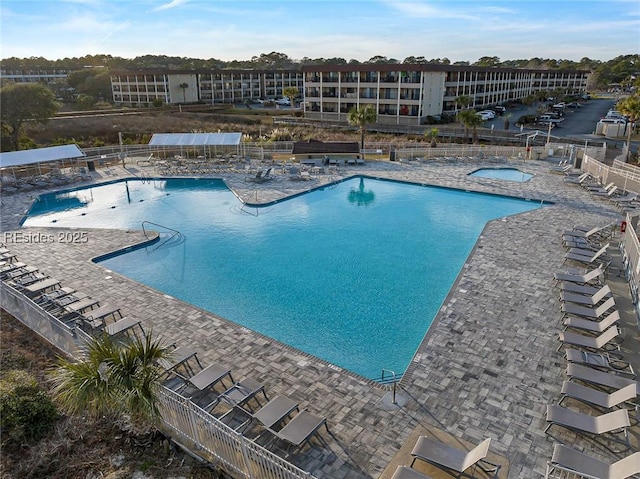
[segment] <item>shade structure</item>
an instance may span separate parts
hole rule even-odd
[[[75,144],[64,145],[26,150],[16,151],[12,152],[0,153],[0,168],[11,168],[47,162],[60,161],[84,157],[87,155]]]
[[[158,133],[153,135],[149,143],[149,146],[229,146],[237,146],[241,143],[242,133]]]

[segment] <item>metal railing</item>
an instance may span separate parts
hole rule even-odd
[[[234,430],[187,399],[167,388],[161,387],[159,393],[159,406],[161,413],[161,429],[193,454],[213,463],[222,465],[228,473],[237,478],[258,479],[310,479],[314,476],[250,440]],[[0,285],[0,297],[3,309],[15,317],[41,337],[70,356],[77,358],[91,336],[79,328],[66,325],[19,291],[2,281]]]

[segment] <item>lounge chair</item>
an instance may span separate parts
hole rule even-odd
[[[220,403],[224,403],[232,408],[237,407],[241,407],[261,393],[262,393],[266,402],[268,399],[263,384],[251,378],[245,378],[234,384],[203,408],[208,411]]]
[[[617,192],[617,186],[613,185],[611,188],[603,190],[604,191],[594,191],[590,192],[595,196],[598,196],[610,198]]]
[[[458,477],[473,467],[474,472],[478,467],[487,474],[492,474],[495,479],[501,466],[487,461],[485,459],[489,449],[491,438],[487,438],[470,451],[461,450],[425,436],[420,436],[411,453],[413,457],[411,467],[419,459],[442,469]]]
[[[607,229],[612,227],[612,224],[607,224],[607,225],[595,227],[588,228],[581,225],[577,225],[571,230],[567,230],[563,232],[562,236],[570,236],[583,238],[587,239],[593,237],[599,237],[605,234]]]
[[[637,385],[635,380],[606,372],[601,371],[582,365],[571,363],[567,365],[566,374],[571,380],[576,380],[607,390],[616,390],[621,389],[631,384]]]
[[[571,292],[565,291],[561,292],[560,297],[561,301],[587,305],[594,306],[598,304],[604,299],[610,297],[612,293],[608,285],[604,285],[591,295],[587,294],[582,294],[575,292]]]
[[[638,194],[636,193],[631,192],[624,195],[617,197],[611,198],[611,201],[617,204],[628,203],[632,202],[638,199]]]
[[[627,409],[620,409],[598,416],[594,416],[576,411],[557,405],[548,405],[546,412],[546,420],[548,424],[544,431],[546,434],[551,427],[555,425],[569,429],[577,433],[586,433],[598,438],[624,444],[625,446],[624,450],[628,450],[631,447],[628,439],[627,428],[630,427],[630,421]],[[622,433],[622,437],[617,436],[618,433]]]
[[[230,369],[217,363],[212,363],[192,376],[185,378],[185,384],[181,391],[189,391],[192,393],[189,399],[193,399],[203,395],[214,388],[216,385],[220,384],[224,386],[224,378],[228,377],[233,385],[234,381]]]
[[[416,470],[404,465],[399,465],[396,469],[391,479],[430,479],[429,477]]]
[[[236,429],[245,429],[254,421],[256,421],[269,430],[275,430],[279,424],[292,414],[294,411],[298,411],[298,403],[285,396],[279,395],[274,397],[258,410],[253,413],[244,409],[238,410],[250,418],[239,425]]]
[[[569,252],[565,254],[565,261],[570,260],[576,261],[588,264],[592,264],[597,261],[601,261],[606,258],[606,252],[609,247],[610,243],[606,243],[601,249],[595,252],[589,250],[576,248],[572,248]]]
[[[561,444],[555,444],[551,460],[548,464],[546,478],[557,477],[554,473],[556,469],[585,478],[606,479],[625,479],[640,473],[640,452],[636,452],[613,463],[604,462],[595,458]]]
[[[564,315],[571,315],[584,317],[594,319],[598,319],[611,309],[616,308],[615,300],[612,296],[603,303],[595,307],[582,306],[570,303],[562,303],[561,309]]]
[[[584,183],[588,182],[592,178],[590,174],[588,173],[584,173],[580,175],[576,177],[577,176],[567,176],[564,180],[565,183],[582,185]]]
[[[605,392],[574,382],[564,380],[561,391],[561,397],[558,404],[561,404],[567,397],[575,399],[590,405],[596,406],[605,409],[610,409],[628,402],[637,397],[637,384],[631,384],[622,388],[609,393]],[[639,405],[633,404],[634,408],[637,409]]]
[[[570,328],[578,329],[592,333],[601,333],[617,323],[620,318],[619,311],[615,310],[599,321],[595,321],[583,318],[572,316],[566,316],[563,322],[565,329]]]
[[[565,357],[569,362],[588,366],[599,371],[611,372],[628,375],[633,378],[637,377],[630,363],[619,358],[613,356],[606,352],[599,353],[583,351],[575,349],[565,349]]]
[[[595,192],[599,193],[601,192],[605,192],[605,193],[615,186],[615,182],[611,182],[609,183],[603,187],[602,185],[589,185],[585,188],[591,192]]]
[[[619,336],[620,332],[617,326],[612,326],[598,336],[594,337],[567,331],[563,331],[559,333],[559,339],[561,343],[559,350],[564,346],[567,345],[577,346],[589,350],[598,350],[609,351],[619,349],[618,345],[610,342]]]
[[[571,282],[581,284],[586,284],[590,283],[601,284],[604,279],[604,270],[602,264],[596,268],[585,273],[563,272],[555,273],[554,278],[556,281],[563,282]]]
[[[257,182],[261,181],[263,174],[263,170],[259,170],[254,176],[247,176],[245,177],[245,181],[252,182]]]
[[[286,450],[286,458],[292,453],[300,449],[314,437],[323,425],[329,432],[326,418],[311,413],[303,409],[296,415],[283,427],[278,431],[268,429],[268,431],[273,437],[275,441],[279,440],[283,442],[287,445]]]
[[[583,295],[592,296],[598,292],[603,286],[594,286],[586,284],[581,284],[570,282],[560,282],[559,285],[561,291],[565,293],[571,293]],[[611,292],[604,297],[612,296]]]

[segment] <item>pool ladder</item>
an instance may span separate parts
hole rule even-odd
[[[398,378],[395,372],[391,370],[383,368],[381,374],[380,384],[392,384],[392,404],[397,405],[396,396],[396,385],[400,380],[402,378]],[[385,379],[385,373],[387,373],[387,377]]]

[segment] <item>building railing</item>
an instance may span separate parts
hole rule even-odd
[[[259,479],[309,479],[315,476],[301,469],[272,452],[251,441],[193,403],[170,389],[162,387],[159,392],[159,408],[161,412],[161,420],[160,429],[193,454],[214,464],[219,464],[235,478]],[[19,291],[2,281],[0,287],[0,298],[3,309],[15,317],[41,337],[71,357],[79,357],[81,349],[92,338],[80,328],[70,327],[49,313]]]

